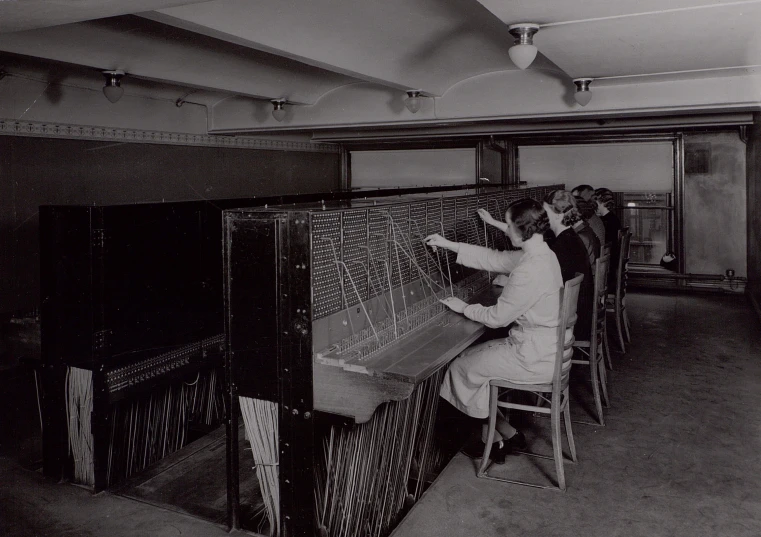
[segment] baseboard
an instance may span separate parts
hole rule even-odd
[[[742,294],[746,293],[746,278],[735,278],[729,279],[721,275],[676,274],[672,273],[637,271],[638,272],[629,271],[628,284],[631,288],[646,289],[666,289],[678,291],[691,291]]]

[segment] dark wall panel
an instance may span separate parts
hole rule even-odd
[[[748,246],[748,283],[747,290],[753,301],[760,318],[761,318],[761,114],[754,113],[754,123],[749,129],[747,152],[747,176]]]
[[[0,313],[30,310],[39,306],[39,230],[38,209],[41,204],[62,204],[109,205],[113,204],[231,198],[330,191],[339,188],[339,155],[322,153],[124,143],[0,136]]]

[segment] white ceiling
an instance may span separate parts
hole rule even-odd
[[[387,125],[424,118],[404,116],[400,106],[406,89],[419,89],[434,99],[427,120],[441,119],[445,104],[457,98],[458,121],[483,117],[467,102],[479,93],[479,85],[500,84],[482,93],[506,96],[504,108],[491,104],[497,118],[522,117],[522,110],[536,107],[534,114],[574,114],[571,78],[594,77],[593,87],[674,83],[709,78],[755,76],[761,63],[761,0],[731,1],[709,0],[532,0],[219,0],[208,2],[173,0],[79,0],[48,2],[29,0],[0,2],[0,48],[8,71],[24,56],[89,69],[97,81],[100,69],[124,69],[131,76],[175,91],[179,87],[203,92],[214,103],[234,95],[252,99],[287,98],[289,102],[310,109],[308,113],[289,115],[289,125],[236,123],[243,132],[281,128],[325,128],[352,124],[352,114],[328,95],[392,95],[370,116],[361,118],[361,124]],[[534,41],[542,54],[528,72],[520,72],[511,62],[507,52],[513,41],[506,25],[530,21],[542,25]],[[759,105],[732,93],[733,102],[715,102],[715,108]],[[605,111],[626,113],[628,103],[598,99]],[[513,92],[526,95],[523,103]],[[548,101],[558,94],[558,103]]]

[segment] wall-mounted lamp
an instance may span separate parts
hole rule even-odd
[[[421,90],[407,90],[408,97],[404,99],[404,103],[406,108],[412,113],[417,113],[420,109],[422,104],[421,95]]]
[[[285,117],[286,115],[286,111],[283,106],[287,103],[286,99],[272,99],[271,102],[273,105],[272,117],[280,123]]]
[[[539,25],[532,23],[520,23],[508,26],[508,32],[516,38],[514,44],[508,51],[511,61],[520,69],[525,69],[529,67],[536,57],[538,50],[533,44],[533,37],[539,30]]]
[[[121,78],[125,75],[124,71],[118,70],[114,70],[110,71],[103,71],[103,75],[105,76],[106,82],[103,88],[103,92],[107,99],[112,103],[116,103],[122,96],[124,92],[123,88],[120,85]]]
[[[589,78],[579,78],[572,80],[576,87],[576,92],[574,96],[577,103],[582,106],[586,106],[591,100],[592,96],[589,86],[592,83],[593,79]]]

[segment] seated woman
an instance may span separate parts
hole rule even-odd
[[[455,297],[442,300],[451,309],[485,325],[494,328],[515,323],[508,337],[489,341],[472,347],[460,354],[449,367],[440,390],[440,395],[461,411],[474,418],[485,419],[489,413],[489,380],[504,379],[519,383],[548,382],[552,380],[557,342],[556,329],[560,320],[559,293],[563,285],[562,274],[556,257],[544,241],[543,233],[549,226],[546,212],[536,200],[524,199],[512,203],[507,210],[503,229],[514,246],[522,249],[521,255],[515,260],[515,252],[501,252],[478,246],[452,242],[437,234],[425,238],[426,245],[444,248],[458,253],[457,262],[469,267],[510,274],[497,303],[489,308],[476,303],[469,305]],[[504,440],[494,453],[494,462],[501,462],[514,447],[521,448],[525,446],[525,438],[501,416],[497,418],[497,430]],[[478,459],[483,453],[484,444],[480,442],[466,446],[465,454]]]
[[[602,247],[606,243],[605,228],[603,223],[599,216],[595,213],[596,205],[593,199],[595,190],[592,186],[584,184],[576,187],[571,191],[577,202],[577,207],[582,214],[582,218],[585,219],[597,236]],[[591,206],[591,211],[586,211],[579,202],[585,202]]]
[[[606,188],[598,188],[595,192],[593,199],[597,207],[596,211],[598,215],[602,220],[605,227],[605,232],[606,242],[611,245],[611,252],[610,267],[608,275],[608,293],[616,293],[616,274],[619,256],[619,248],[618,233],[622,228],[621,222],[613,211],[615,208],[615,199],[612,191]]]
[[[556,190],[551,192],[545,197],[543,206],[548,216],[550,228],[556,237],[549,241],[549,246],[557,256],[564,282],[571,280],[577,272],[584,275],[579,292],[577,311],[578,318],[574,331],[575,339],[585,341],[589,340],[591,333],[594,284],[588,253],[584,243],[571,226],[582,220],[575,206],[574,198],[570,192],[563,190]]]

